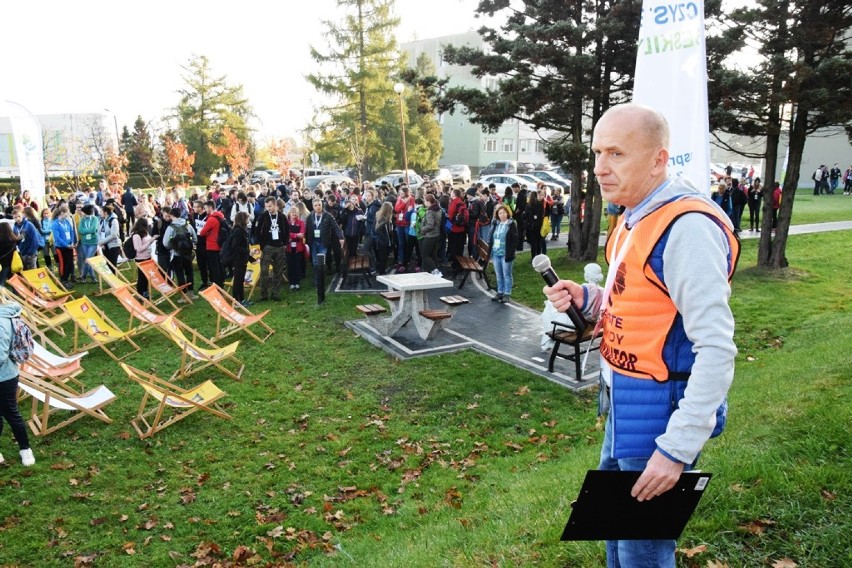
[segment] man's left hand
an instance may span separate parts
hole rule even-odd
[[[640,502],[651,499],[664,493],[674,486],[683,472],[684,464],[679,462],[672,461],[656,450],[647,464],[645,469],[631,490],[631,496],[635,498]]]

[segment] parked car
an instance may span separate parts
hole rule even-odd
[[[470,185],[471,181],[471,171],[468,165],[461,164],[451,165],[448,168],[451,174],[453,184],[457,182],[464,186]]]
[[[528,162],[517,162],[517,173],[528,173],[536,169],[535,164]]]
[[[506,188],[510,186],[514,183],[527,186],[527,189],[534,189],[537,180],[536,178],[528,179],[517,174],[497,174],[493,175],[483,175],[475,182],[480,183],[487,187],[492,183],[494,183],[499,194],[502,195]]]
[[[309,177],[331,175],[339,175],[338,172],[335,172],[324,169],[312,168],[306,168],[303,174],[305,178]]]
[[[513,161],[496,161],[489,164],[480,172],[480,176],[499,174],[513,174],[517,173],[517,162]]]
[[[453,185],[453,177],[449,169],[445,168],[440,168],[438,169],[429,171],[427,174],[430,180],[444,184]]]
[[[529,175],[533,176],[546,182],[555,184],[561,187],[565,190],[569,190],[571,187],[571,181],[564,178],[556,173],[555,170],[538,170],[529,172]]]
[[[211,183],[214,182],[218,182],[221,184],[226,184],[231,177],[229,173],[222,173],[220,174],[215,174],[211,175],[211,180],[210,178]]]
[[[401,170],[392,170],[374,182],[374,186],[379,186],[383,181],[396,188],[406,183],[406,178],[404,172]],[[408,185],[410,189],[418,189],[424,180],[417,173],[412,170],[408,170]]]
[[[265,170],[255,170],[251,175],[250,179],[250,183],[265,183],[271,176],[269,172]]]
[[[304,187],[313,192],[321,182],[325,182],[325,184],[329,190],[332,183],[336,183],[338,186],[344,183],[347,183],[354,188],[355,182],[351,178],[337,174],[331,174],[329,175],[325,175],[309,176],[304,178]]]
[[[522,174],[514,174],[518,177],[526,181],[527,185],[530,187],[535,187],[539,182],[543,183],[546,187],[550,188],[551,192],[556,189],[562,189],[562,186],[554,182],[551,182],[537,177],[530,174]]]

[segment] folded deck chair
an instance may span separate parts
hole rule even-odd
[[[22,308],[21,316],[31,329],[38,330],[43,333],[51,330],[61,336],[66,336],[66,331],[62,326],[71,320],[68,314],[63,311],[55,314],[41,310],[35,303],[24,301],[20,297],[16,296],[7,288],[0,287],[0,299],[7,302],[12,301],[20,304]]]
[[[140,295],[128,285],[111,291],[130,315],[128,326],[128,332],[136,335],[148,329],[154,328],[168,336],[164,329],[160,328],[161,324],[165,322],[167,315],[155,305],[145,298]],[[134,328],[134,320],[138,320],[139,325]],[[173,316],[177,314],[179,309],[169,315]]]
[[[124,287],[129,285],[129,282],[104,255],[96,255],[86,259],[86,263],[90,266],[98,278],[99,291],[95,295],[102,295],[116,289]]]
[[[203,410],[221,418],[230,420],[232,418],[215,402],[227,394],[209,380],[191,389],[184,389],[169,382],[121,363],[122,368],[128,376],[143,388],[144,394],[137,413],[131,423],[141,439],[149,437],[172,424],[183,419],[199,410]],[[155,403],[150,409],[146,410],[150,399]]]
[[[90,416],[107,423],[113,422],[104,412],[102,408],[115,400],[115,395],[104,385],[83,393],[76,393],[65,386],[61,386],[35,377],[21,370],[19,377],[19,388],[32,397],[32,406],[31,415],[28,423],[35,436],[44,436],[65,426],[85,416]],[[57,424],[50,425],[50,419],[60,411],[68,411],[73,414]]]
[[[22,271],[21,275],[30,285],[39,296],[46,300],[52,301],[61,299],[72,294],[59,282],[51,271],[46,268],[37,268]]]
[[[137,263],[137,267],[144,273],[149,282],[149,288],[152,298],[151,300],[156,306],[165,301],[169,303],[173,309],[178,309],[171,297],[175,295],[181,296],[184,301],[188,303],[193,303],[184,290],[190,286],[188,283],[182,286],[178,286],[172,281],[164,270],[153,260],[147,260]],[[158,299],[154,300],[154,293],[160,294]]]
[[[15,274],[6,281],[18,296],[21,301],[32,305],[47,313],[54,315],[61,312],[61,305],[68,300],[69,296],[64,296],[55,300],[48,300],[38,295],[30,283],[19,275]]]
[[[83,385],[75,378],[84,372],[80,361],[88,352],[84,352],[70,356],[53,352],[46,348],[39,340],[34,338],[34,350],[28,361],[20,365],[20,370],[29,373],[37,378],[47,380],[59,384],[63,384],[70,381],[79,387]]]
[[[165,322],[160,326],[168,335],[182,350],[180,368],[172,375],[171,380],[181,377],[187,377],[212,365],[233,379],[239,380],[245,365],[235,356],[239,341],[230,344],[223,347],[219,347],[196,331],[178,320],[173,316],[168,316]],[[232,371],[225,366],[225,361],[231,361],[237,369]],[[207,347],[200,347],[200,343]],[[192,339],[187,338],[188,333]]]
[[[97,345],[116,361],[120,361],[129,355],[139,351],[140,347],[133,341],[130,334],[120,330],[88,297],[84,296],[80,299],[68,302],[62,306],[74,322],[75,326],[73,354]],[[118,352],[119,346],[124,343],[128,344],[132,350],[119,356]],[[86,345],[81,345],[80,331],[81,331],[93,341]]]
[[[247,265],[244,281],[244,285],[245,297],[247,300],[251,298],[260,280],[260,261],[253,261]],[[223,282],[231,293],[233,289],[233,279]]]
[[[274,333],[273,329],[262,320],[270,310],[266,310],[258,314],[253,314],[215,283],[199,293],[213,308],[217,313],[216,334],[212,340],[217,341],[238,332],[244,331],[261,344]],[[249,328],[255,324],[260,326],[266,331],[262,339]],[[223,319],[229,324],[223,326]]]

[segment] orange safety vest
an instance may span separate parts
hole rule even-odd
[[[615,278],[603,323],[603,335],[600,352],[610,366],[626,376],[663,382],[673,378],[687,378],[688,371],[671,372],[663,357],[663,350],[677,315],[677,310],[668,293],[666,286],[650,266],[651,255],[660,240],[678,218],[687,213],[699,212],[715,220],[727,237],[730,249],[728,280],[732,279],[739,253],[739,241],[727,224],[727,219],[710,203],[694,198],[683,198],[665,205],[643,218],[632,228],[623,227],[617,244],[614,237],[607,240],[606,259],[611,264],[614,253],[626,240],[629,231],[634,232]]]

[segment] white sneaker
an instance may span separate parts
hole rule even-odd
[[[35,459],[33,454],[32,449],[27,449],[25,450],[21,450],[20,454],[23,466],[29,467],[35,464]]]
[[[0,455],[0,464],[6,463],[5,462],[5,460],[1,453]]]

